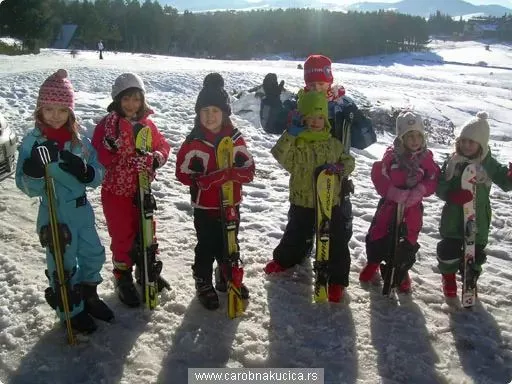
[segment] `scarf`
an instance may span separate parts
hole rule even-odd
[[[107,138],[118,139],[119,135],[119,124],[120,116],[117,112],[113,111],[107,115],[105,122],[105,137]]]
[[[72,141],[72,133],[68,130],[66,126],[63,126],[58,129],[53,128],[45,125],[41,125],[40,129],[43,136],[45,136],[48,140],[52,140],[57,142],[59,150],[64,150],[64,144],[68,141]]]
[[[200,125],[200,130],[205,140],[212,144],[217,144],[222,138],[233,135],[232,134],[233,129],[232,125],[226,123],[222,126],[221,130],[217,133],[213,133],[213,132],[209,130],[201,124]]]
[[[450,180],[454,177],[460,177],[465,167],[469,164],[476,164],[476,177],[477,183],[481,184],[485,184],[490,188],[492,181],[484,168],[481,163],[481,158],[473,158],[475,159],[468,158],[457,152],[455,152],[448,158],[447,165],[445,171],[445,177],[446,181]]]
[[[427,151],[425,144],[421,147],[418,151],[412,152],[406,149],[403,144],[401,139],[397,137],[394,141],[393,146],[393,154],[395,161],[399,166],[399,168],[405,170],[407,173],[406,182],[406,186],[408,189],[412,188],[416,186],[418,182],[418,171],[420,170],[420,166],[426,155]]]
[[[313,142],[324,141],[328,140],[331,136],[331,135],[328,131],[324,130],[320,131],[313,131],[309,129],[306,129],[302,131],[302,132],[298,134],[297,138],[299,138],[307,142]]]

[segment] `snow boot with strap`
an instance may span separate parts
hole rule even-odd
[[[81,291],[85,306],[85,310],[93,317],[100,320],[108,322],[114,320],[114,313],[107,305],[104,301],[100,299],[97,293],[97,284],[93,284],[81,283]]]
[[[219,292],[227,292],[227,283],[223,273],[220,272],[222,268],[216,267],[215,272],[215,289]],[[241,286],[240,291],[242,299],[245,300],[249,299],[249,291],[243,282]]]
[[[457,296],[457,286],[456,277],[455,273],[449,273],[447,274],[443,274],[442,276],[443,290],[444,295],[449,298],[452,298]]]
[[[116,270],[114,271],[115,279],[116,291],[121,302],[130,307],[137,307],[141,305],[141,300],[134,284],[131,269],[126,271]]]
[[[93,318],[89,315],[85,309],[74,316],[70,319],[71,325],[74,330],[81,333],[89,334],[93,332],[98,328]],[[65,326],[65,322],[61,323]]]
[[[199,300],[204,307],[209,310],[215,310],[219,308],[219,299],[217,293],[213,287],[212,283],[203,279],[195,277],[196,282],[195,285],[196,289],[196,293]]]
[[[367,263],[366,265],[360,273],[359,278],[360,282],[367,283],[374,279],[375,274],[376,276],[377,271],[379,268],[379,263]]]

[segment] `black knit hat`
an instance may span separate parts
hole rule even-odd
[[[195,107],[196,114],[199,114],[201,109],[210,106],[215,106],[222,110],[227,116],[231,115],[231,112],[229,96],[224,89],[224,80],[219,73],[210,73],[204,78],[203,87],[198,96]]]

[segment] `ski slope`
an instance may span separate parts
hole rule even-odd
[[[20,137],[33,126],[33,113],[40,83],[58,68],[67,68],[76,91],[76,111],[86,135],[91,137],[96,123],[106,112],[113,80],[124,71],[138,72],[146,82],[148,102],[155,111],[154,121],[172,146],[172,154],[153,185],[158,204],[157,223],[164,276],[173,287],[161,295],[161,305],[154,312],[122,306],[115,295],[110,262],[105,263],[100,294],[116,313],[116,323],[99,323],[99,329],[75,347],[67,346],[65,334],[42,296],[47,284],[44,274],[45,257],[35,233],[37,200],[26,197],[17,189],[12,176],[0,182],[0,380],[6,383],[187,383],[187,367],[280,367],[325,368],[325,384],[355,383],[406,383],[503,384],[512,381],[512,197],[495,187],[491,191],[493,215],[488,248],[488,261],[479,282],[479,304],[471,311],[446,303],[441,292],[441,277],[436,266],[436,247],[442,202],[434,196],[425,199],[424,226],[418,242],[422,245],[411,273],[413,284],[412,296],[400,296],[400,306],[381,296],[379,284],[363,288],[357,278],[366,261],[364,239],[379,199],[370,179],[371,165],[394,139],[389,133],[379,135],[378,142],[367,149],[355,152],[356,169],[353,175],[356,191],[353,196],[354,234],[350,243],[352,262],[348,292],[342,304],[312,304],[312,273],[309,261],[278,276],[266,277],[262,271],[286,227],[288,204],[288,176],[269,153],[278,137],[265,134],[258,122],[259,100],[250,93],[233,100],[233,122],[243,133],[257,166],[255,181],[245,187],[241,211],[240,246],[245,265],[245,282],[251,290],[251,301],[244,316],[231,322],[225,312],[226,297],[221,295],[221,310],[208,312],[195,299],[191,268],[195,238],[188,188],[178,183],[174,175],[177,150],[193,125],[195,101],[205,75],[214,70],[224,75],[227,91],[242,91],[259,85],[267,72],[276,72],[288,90],[296,90],[303,84],[302,70],[297,69],[298,60],[222,61],[107,52],[100,62],[96,52],[80,52],[75,59],[67,51],[44,50],[38,55],[0,57],[0,110]],[[393,108],[412,107],[436,126],[452,123],[457,127],[481,109],[490,112],[491,152],[504,164],[512,160],[512,71],[471,65],[482,61],[504,67],[512,67],[512,47],[495,44],[489,52],[481,42],[447,43],[437,42],[430,53],[392,55],[360,59],[333,65],[334,78],[357,100],[371,105],[371,112],[384,114]],[[88,193],[97,216],[97,228],[110,260],[109,240],[97,190]],[[438,162],[453,149],[451,145],[431,141],[430,146]],[[461,64],[445,64],[444,60]]]

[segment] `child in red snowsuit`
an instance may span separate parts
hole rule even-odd
[[[218,266],[223,264],[224,237],[221,216],[220,187],[228,180],[234,181],[234,201],[236,208],[237,222],[239,222],[239,205],[241,201],[242,184],[252,182],[255,170],[253,159],[247,148],[240,131],[234,127],[229,117],[231,113],[228,95],[224,89],[224,80],[219,73],[211,73],[204,78],[203,87],[198,96],[195,108],[196,114],[195,125],[177,153],[176,176],[179,181],[190,187],[191,201],[194,208],[194,222],[197,238],[194,262],[192,267],[198,299],[207,309],[214,310],[219,307],[219,299],[216,291],[225,292],[227,288],[223,272],[217,267],[215,273],[216,279],[215,290],[212,283],[213,263],[215,259]],[[216,144],[225,136],[230,136],[234,144],[234,163],[232,168],[219,170],[216,163]],[[241,292],[242,298],[246,299],[250,296],[248,290],[242,283]]]
[[[114,266],[113,272],[116,280],[116,290],[121,301],[132,308],[140,305],[140,298],[134,286],[132,275],[132,268],[137,258],[133,251],[136,247],[137,235],[139,231],[139,209],[136,205],[136,198],[139,170],[148,169],[152,174],[166,162],[170,151],[170,146],[149,117],[152,112],[147,105],[145,99],[145,88],[142,80],[138,75],[131,73],[125,73],[118,77],[112,87],[112,95],[113,101],[106,110],[110,113],[98,123],[94,132],[92,143],[97,150],[99,160],[106,170],[101,192],[102,205],[111,241],[112,258]],[[136,152],[135,148],[134,125],[139,124],[150,127],[152,132],[152,151],[141,154]]]
[[[423,222],[423,210],[422,201],[423,197],[432,195],[436,189],[440,170],[433,158],[432,152],[426,148],[423,123],[420,116],[412,112],[408,111],[399,115],[396,122],[396,132],[397,136],[392,146],[387,149],[382,160],[374,163],[371,176],[377,191],[382,197],[379,203],[366,238],[367,264],[361,272],[359,278],[361,282],[368,282],[372,280],[382,262],[389,263],[391,258],[390,249],[392,232],[395,224],[395,215],[398,203],[404,205],[404,218],[405,228],[404,240],[397,245],[395,260],[399,263],[398,268],[403,277],[399,289],[403,293],[409,292],[411,288],[411,281],[408,272],[416,260],[415,255],[420,247],[417,241]]]

